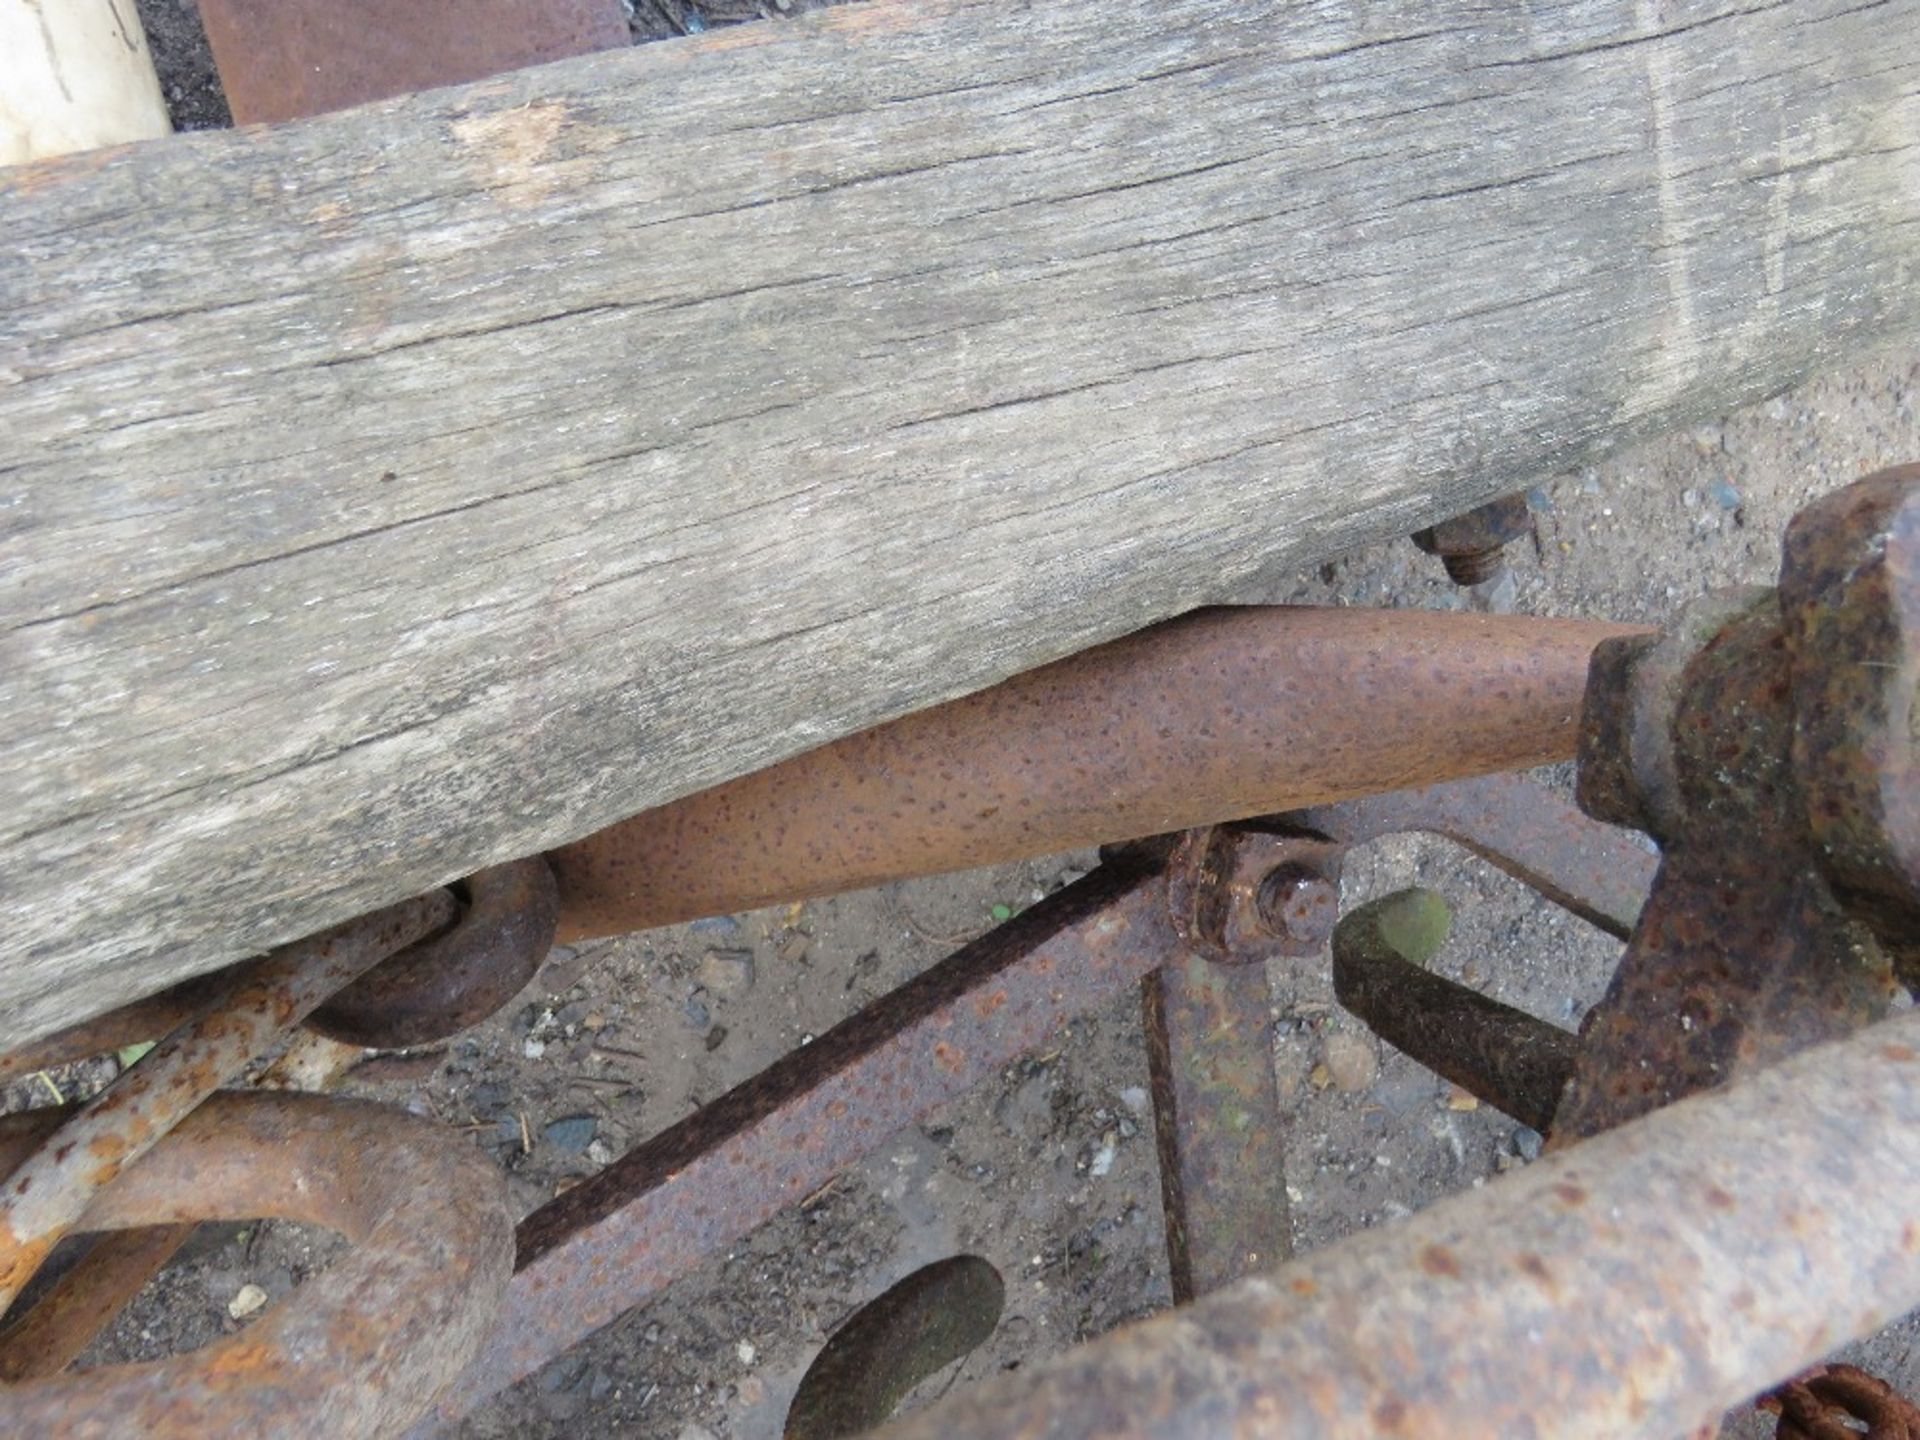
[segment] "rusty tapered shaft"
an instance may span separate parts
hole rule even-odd
[[[562,892],[561,940],[580,940],[919,876],[1015,860],[1417,785],[1571,759],[1590,651],[1603,639],[1638,629],[1609,623],[1447,612],[1251,607],[1201,611],[1013,678],[985,691],[880,726],[639,815],[549,854]]]

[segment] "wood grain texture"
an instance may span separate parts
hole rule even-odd
[[[1257,576],[1416,525],[1635,439],[1773,392],[1920,319],[1920,1],[1248,5],[1231,0],[880,3],[572,62],[280,128],[188,136],[0,175],[0,1046],[493,861],[566,841],[631,812],[1226,594]]]

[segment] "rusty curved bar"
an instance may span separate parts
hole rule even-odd
[[[1846,1040],[1805,1051],[1738,1084],[1672,1105],[1430,1209],[1022,1370],[984,1382],[879,1433],[886,1440],[1202,1440],[1377,1440],[1439,1440],[1524,1433],[1538,1440],[1673,1440],[1853,1338],[1869,1334],[1920,1303],[1920,1231],[1911,1200],[1920,1189],[1920,1014],[1906,1014]]]
[[[283,947],[242,969],[226,1004],[181,1026],[63,1123],[49,1143],[0,1180],[0,1315],[4,1313],[59,1240],[74,1227],[101,1191],[208,1096],[325,999],[394,951],[444,927],[455,915],[455,902],[447,891],[434,891]]]
[[[1606,933],[1625,940],[1633,930],[1659,867],[1659,855],[1635,832],[1595,820],[1543,785],[1519,775],[1491,775],[1306,809],[1283,818],[1350,847],[1388,835],[1418,832],[1433,834],[1461,846]]]
[[[1572,759],[1590,651],[1602,640],[1641,629],[1601,622],[1441,612],[1280,607],[1203,610],[644,813],[549,854],[561,892],[560,941],[575,941],[918,876],[1032,857],[1438,781]]]
[[[184,1223],[110,1232],[93,1237],[92,1246],[23,1312],[10,1315],[6,1327],[0,1331],[0,1382],[17,1382],[58,1374],[72,1364],[192,1236],[198,1226]]]
[[[476,1351],[492,1323],[512,1271],[512,1219],[504,1184],[482,1154],[458,1135],[381,1105],[304,1095],[224,1092],[208,1100],[99,1196],[85,1217],[86,1228],[115,1231],[209,1219],[283,1218],[329,1226],[353,1241],[354,1250],[250,1328],[189,1354],[0,1386],[0,1435],[184,1437],[235,1434],[287,1437],[370,1437],[394,1434],[427,1409]],[[0,1127],[0,1166],[43,1137],[50,1126],[35,1119]]]

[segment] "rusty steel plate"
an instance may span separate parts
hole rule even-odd
[[[630,44],[625,12],[618,0],[435,0],[199,0],[202,18],[235,124],[284,121],[426,89],[472,81],[506,71]]]

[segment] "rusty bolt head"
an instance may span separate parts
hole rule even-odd
[[[1524,493],[1504,496],[1415,533],[1412,538],[1418,549],[1442,559],[1452,580],[1464,586],[1479,583],[1499,572],[1502,547],[1529,533],[1533,522]]]
[[[1883,932],[1910,932],[1920,917],[1920,760],[1915,733],[1920,710],[1920,465],[1879,472],[1802,509],[1787,531],[1780,589],[1781,610],[1791,648],[1794,768],[1804,792],[1808,818],[1830,879],[1864,905],[1867,919]]]
[[[1256,909],[1265,929],[1283,944],[1286,954],[1314,954],[1329,945],[1339,915],[1340,897],[1338,881],[1317,868],[1290,861],[1269,871],[1255,893]]]
[[[1321,839],[1222,825],[1185,832],[1168,863],[1168,896],[1174,927],[1192,950],[1222,963],[1254,963],[1278,956],[1314,955],[1328,943],[1338,910],[1338,874],[1342,847]]]

